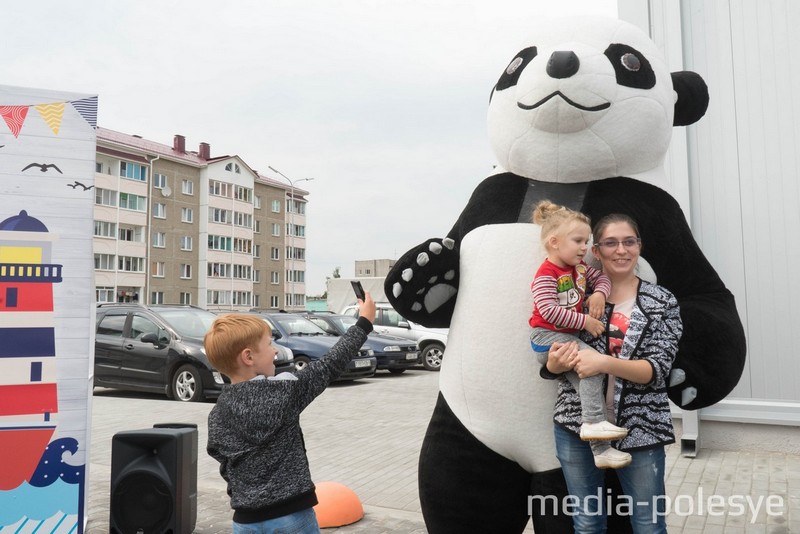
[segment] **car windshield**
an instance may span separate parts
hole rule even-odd
[[[202,338],[210,328],[217,316],[213,313],[198,309],[176,309],[174,310],[157,310],[158,314],[175,329],[178,334],[185,337]]]
[[[350,326],[356,324],[357,320],[355,317],[347,316],[341,316],[337,317],[330,317],[329,320],[335,324],[339,330],[344,331],[348,330]]]
[[[278,324],[290,335],[326,335],[326,332],[318,326],[306,318],[294,316],[296,317],[284,317],[275,319]]]

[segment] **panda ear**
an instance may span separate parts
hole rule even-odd
[[[708,88],[701,76],[696,73],[689,71],[671,72],[673,87],[676,94],[675,108],[673,126],[685,126],[697,122],[705,113],[707,109],[709,101]]]

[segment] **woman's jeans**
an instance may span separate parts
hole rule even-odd
[[[312,507],[308,509],[284,516],[263,521],[264,522],[244,524],[233,522],[233,534],[319,534],[320,530],[315,513]]]
[[[604,488],[604,471],[596,468],[590,446],[576,435],[555,424],[556,454],[561,464],[571,501],[570,512],[573,516],[575,534],[597,534],[606,532],[606,515],[610,513],[629,516],[635,534],[666,534],[665,513],[665,452],[663,446],[631,452],[632,462],[626,467],[616,470],[625,496],[611,511],[606,510],[609,497]]]

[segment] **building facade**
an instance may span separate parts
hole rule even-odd
[[[237,156],[211,157],[209,144],[201,142],[197,151],[187,151],[184,136],[176,135],[171,146],[98,127],[94,221],[95,278],[97,302],[138,302],[146,304],[189,304],[213,310],[248,310],[252,308],[302,310],[305,302],[305,208],[307,191],[294,188],[270,177],[261,176]]]
[[[375,259],[373,260],[355,260],[355,277],[386,277],[396,261],[392,259]]]

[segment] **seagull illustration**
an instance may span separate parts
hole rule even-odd
[[[54,164],[48,164],[32,163],[23,168],[21,172],[23,172],[30,168],[35,167],[39,167],[41,172],[48,172],[49,168],[53,168],[63,175],[63,172]]]
[[[80,182],[76,181],[75,180],[73,184],[66,184],[67,186],[72,188],[76,190],[77,186],[81,186],[83,190],[84,191],[92,189],[95,185],[87,186]]]

